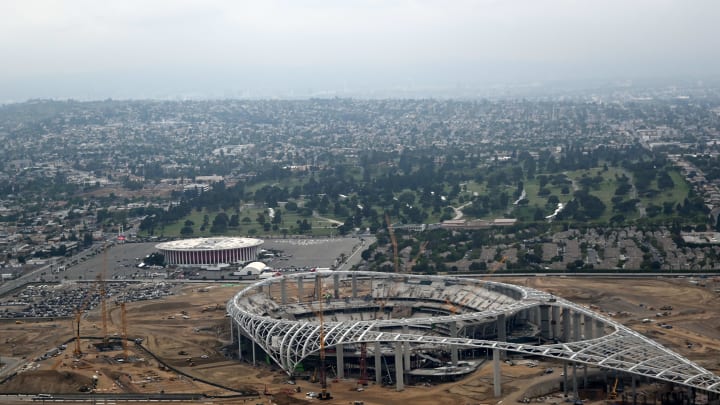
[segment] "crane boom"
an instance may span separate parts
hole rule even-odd
[[[101,311],[102,327],[103,345],[107,346],[109,341],[108,332],[107,305],[106,298],[105,279],[105,275],[107,267],[107,246],[103,244],[103,267],[101,273],[97,277],[98,288],[100,293]]]
[[[392,243],[394,259],[394,272],[399,274],[399,266],[398,245],[394,230],[390,220],[389,214],[386,211],[385,218],[389,235]]]
[[[323,400],[328,400],[332,398],[330,394],[327,390],[327,383],[325,365],[325,333],[324,320],[323,307],[322,303],[325,298],[324,294],[322,292],[322,282],[319,274],[316,274],[319,302],[319,318],[320,324],[319,337],[320,359],[320,373],[321,391],[319,394],[318,399]]]
[[[121,333],[122,345],[125,359],[127,360],[128,358],[127,331],[127,324],[126,303],[121,301],[121,320],[122,328]]]

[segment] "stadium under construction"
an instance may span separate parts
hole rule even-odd
[[[239,292],[227,304],[235,343],[241,359],[254,363],[266,359],[275,363],[291,376],[306,376],[319,370],[335,378],[357,378],[360,384],[372,379],[378,384],[392,384],[401,391],[405,384],[461,378],[486,361],[492,363],[494,396],[502,396],[500,362],[512,356],[554,359],[563,365],[562,386],[566,394],[577,398],[579,384],[586,386],[592,378],[609,393],[613,381],[628,381],[625,390],[634,393],[637,384],[648,381],[664,382],[693,400],[698,393],[714,403],[720,398],[720,377],[648,338],[586,307],[532,288],[477,279],[368,272],[337,272],[289,273],[257,282]]]

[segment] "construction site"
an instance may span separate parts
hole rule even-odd
[[[52,396],[52,400],[180,400],[216,403],[311,403],[326,392],[330,403],[384,404],[411,401],[420,404],[449,403],[474,404],[496,401],[556,403],[571,400],[649,403],[716,402],[720,324],[720,307],[713,280],[697,281],[680,278],[605,279],[549,277],[512,278],[499,283],[476,280],[373,274],[330,273],[283,276],[247,286],[234,283],[173,284],[163,296],[150,300],[123,301],[110,297],[90,311],[78,311],[64,318],[8,320],[2,325],[2,393]],[[450,344],[453,339],[466,339],[462,344]],[[97,291],[102,283],[87,283]],[[647,344],[646,338],[663,345]],[[127,290],[139,287],[128,283]]]

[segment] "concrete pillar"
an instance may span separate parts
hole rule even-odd
[[[594,338],[598,338],[603,336],[605,334],[604,331],[604,322],[600,320],[596,320],[595,323],[594,334]]]
[[[282,277],[280,281],[280,286],[281,304],[286,306],[287,302],[287,294],[286,281],[287,281],[285,277]]]
[[[300,304],[304,299],[303,284],[303,278],[298,276],[297,281],[297,300]]]
[[[507,340],[507,331],[506,318],[506,314],[502,313],[504,314],[499,314],[496,319],[498,341],[503,341],[503,342]]]
[[[358,289],[357,286],[357,278],[355,273],[353,273],[351,277],[352,295],[352,297],[353,299],[357,298]]]
[[[546,305],[539,305],[540,321],[540,332],[541,338],[546,339],[544,340],[550,339],[550,306]]]
[[[404,391],[403,366],[403,357],[402,342],[395,342],[394,348],[395,350],[395,360],[396,382],[396,391]]]
[[[238,358],[241,362],[242,360],[242,341],[243,337],[240,330],[240,328],[238,325],[238,332],[237,330],[238,338]]]
[[[256,364],[256,351],[255,344],[256,346],[255,340],[251,338],[252,346],[252,363],[254,367]]]
[[[577,370],[577,363],[573,363],[572,369],[573,389],[573,397],[574,399],[578,399],[578,391]]]
[[[381,351],[381,344],[377,340],[374,344],[374,352],[375,374],[375,380],[376,384],[381,385],[382,383],[382,374]]]
[[[573,312],[572,317],[573,315],[573,332],[572,341],[579,341],[582,339],[581,336],[581,315],[583,314],[579,313]]]
[[[568,375],[568,371],[567,362],[563,362],[563,385],[564,395],[567,396],[568,394],[568,381],[567,377]]]
[[[562,308],[562,342],[570,342],[571,335],[570,328],[571,323],[570,316],[570,308]]]
[[[584,319],[584,339],[586,340],[591,339],[594,337],[593,332],[594,319],[591,317],[585,314]]]
[[[333,282],[334,288],[334,297],[335,299],[339,299],[340,297],[339,291],[340,287],[340,283],[339,274],[334,274],[334,284]]]
[[[322,281],[320,276],[316,273],[315,276],[315,300],[319,302],[322,298]]]
[[[631,374],[631,384],[632,404],[635,405],[636,405],[637,402],[636,401],[637,397],[636,392],[636,378],[634,374]]]
[[[518,321],[522,324],[527,323],[528,321],[528,317],[527,312],[526,310],[522,310],[518,312],[517,317]]]
[[[340,344],[336,345],[336,356],[337,378],[339,379],[343,379],[345,378],[344,371],[344,354],[343,352],[344,346],[343,344]]]
[[[500,355],[500,349],[493,349],[493,381],[494,395],[496,398],[502,396],[501,378]]]
[[[552,338],[555,339],[560,339],[560,308],[556,306],[552,306],[551,322]]]
[[[458,349],[456,345],[451,345],[450,347],[451,361],[452,366],[457,366],[458,362]],[[449,324],[450,333],[450,337],[453,338],[457,338],[457,325],[454,321]]]
[[[404,370],[409,371],[411,370],[411,364],[410,366],[411,356],[410,343],[406,341],[403,345],[404,363]],[[405,334],[409,334],[409,328],[406,324],[403,327],[403,333]]]
[[[231,317],[230,320],[230,324],[231,342],[234,342],[234,323]]]
[[[588,386],[587,369],[587,364],[583,365],[583,387],[585,390]]]

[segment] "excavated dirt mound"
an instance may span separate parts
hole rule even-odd
[[[0,392],[5,393],[27,393],[31,394],[47,392],[52,393],[79,393],[83,387],[92,387],[92,377],[68,371],[43,370],[20,373],[5,384],[0,385]]]

